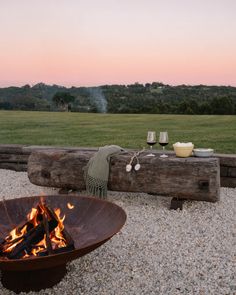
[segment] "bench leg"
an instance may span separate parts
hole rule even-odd
[[[178,197],[174,197],[171,199],[170,210],[175,210],[179,209],[182,210],[183,208],[183,204],[185,200],[186,199],[179,199]]]

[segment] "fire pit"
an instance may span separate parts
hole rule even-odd
[[[62,214],[65,214],[64,226],[69,235],[73,240],[73,248],[68,248],[66,252],[56,254],[51,252],[45,256],[30,256],[13,258],[0,257],[0,268],[2,272],[2,277],[1,279],[3,286],[18,293],[24,291],[37,291],[51,287],[56,284],[63,278],[66,273],[66,264],[70,261],[86,254],[92,251],[103,244],[119,231],[124,224],[126,219],[126,215],[122,208],[110,202],[89,197],[70,195],[53,195],[46,197],[46,202],[50,208],[60,208]],[[0,241],[2,242],[12,229],[26,219],[27,214],[38,204],[40,197],[34,196],[0,202]],[[9,216],[14,225],[10,224],[9,220]]]

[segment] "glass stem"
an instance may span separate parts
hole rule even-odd
[[[165,146],[163,146],[163,154],[165,154]]]
[[[152,144],[150,147],[151,151],[152,149]]]

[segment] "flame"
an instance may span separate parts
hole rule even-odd
[[[7,241],[9,245],[4,251],[5,252],[11,252],[16,246],[17,245],[23,240],[18,238],[22,237],[27,231],[27,225],[26,225],[18,232],[17,228],[15,228],[11,231],[9,236],[7,236],[5,240]],[[14,240],[15,240],[18,239],[15,243]]]
[[[31,212],[27,215],[28,221],[30,221],[33,225],[34,227],[38,225],[39,223],[37,220],[38,212],[39,214],[38,209],[34,208],[32,208]]]
[[[72,204],[68,202],[67,205],[67,206],[69,209],[73,209],[74,208],[74,204],[73,206]]]
[[[51,237],[51,241],[54,243],[54,247],[57,248],[65,247],[66,245],[66,241],[62,233],[64,226],[63,222],[65,219],[65,215],[61,218],[60,216],[61,212],[59,208],[58,208],[54,210],[54,211],[57,217],[58,222],[58,226],[55,229],[53,233],[55,235]]]
[[[65,215],[61,218],[60,216],[61,212],[59,208],[55,209],[54,211],[57,217],[58,221],[58,225],[61,230],[65,229],[64,228],[63,222],[65,219]]]
[[[38,256],[37,254],[42,251],[46,250],[47,249],[46,238],[46,234],[44,234],[44,238],[37,244],[36,243],[35,248],[33,248],[31,252],[34,256]]]
[[[27,258],[31,256],[30,255],[26,253],[23,257],[23,258]]]
[[[17,229],[18,228],[15,228],[11,231],[9,236],[5,239],[9,242],[10,242],[22,236],[26,233],[27,229],[27,225],[25,225],[19,232],[18,234]]]
[[[32,208],[27,217],[27,224],[20,228],[14,228],[5,239],[7,243],[7,245],[3,251],[3,252],[8,253],[14,250],[17,245],[23,241],[24,236],[27,232],[28,225],[31,224],[30,228],[38,226],[42,221],[42,214],[45,213],[49,215],[51,213],[44,212],[40,205],[36,208]],[[58,224],[54,230],[50,232],[49,236],[53,250],[58,248],[67,247],[67,242],[63,234],[65,215],[61,218],[61,210],[58,208],[54,210],[55,216],[57,220]],[[35,245],[32,245],[32,251],[25,251],[23,258],[27,258],[33,255],[38,257],[39,252],[45,251],[47,250],[46,233],[43,238],[40,242]],[[72,208],[75,207],[69,203],[68,203]],[[46,216],[50,219],[47,220],[51,220],[50,216]]]

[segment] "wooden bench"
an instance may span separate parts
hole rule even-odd
[[[216,202],[220,197],[220,172],[219,159],[214,157],[208,158],[198,158],[194,157],[184,158],[178,158],[172,154],[167,158],[160,158],[158,153],[153,157],[148,157],[146,151],[139,156],[141,167],[139,171],[132,170],[128,174],[125,169],[131,157],[132,151],[125,153],[112,157],[110,163],[110,171],[108,185],[108,190],[130,192],[141,192],[158,195],[169,196],[182,199]],[[57,150],[51,149],[31,152],[28,162],[28,176],[31,182],[37,185],[68,189],[85,190],[85,185],[82,168],[86,165],[90,158],[94,155],[95,151],[91,150]]]

